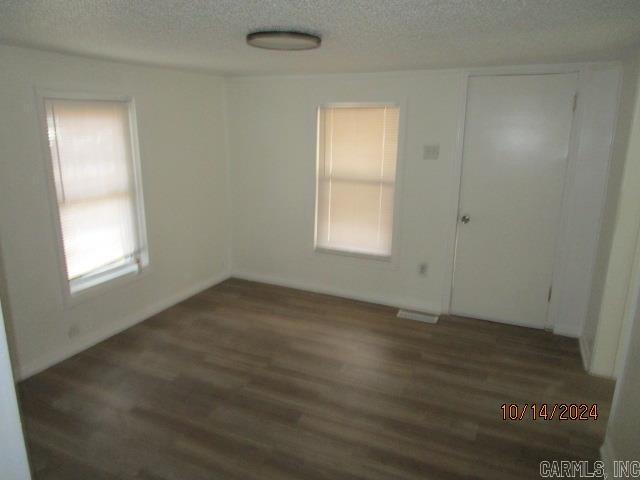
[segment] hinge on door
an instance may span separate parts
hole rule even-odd
[[[550,302],[552,295],[552,286],[550,286],[548,292],[548,302]]]
[[[572,111],[575,112],[577,108],[578,95],[579,94],[575,93],[573,99],[573,104]]]

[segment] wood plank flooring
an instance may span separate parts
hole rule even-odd
[[[19,384],[31,461],[36,479],[135,479],[139,480],[284,479],[514,479],[537,478],[540,459],[597,459],[613,390],[613,382],[588,376],[582,369],[577,342],[546,332],[456,317],[443,317],[436,326],[397,318],[392,308],[233,279],[199,294]],[[600,417],[595,421],[503,421],[500,405],[512,402],[522,404],[535,402],[598,403]]]

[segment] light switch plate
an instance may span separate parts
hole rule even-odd
[[[435,160],[439,158],[440,146],[436,144],[437,145],[424,145],[423,150],[423,159],[428,160]]]

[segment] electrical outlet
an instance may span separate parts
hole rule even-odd
[[[426,263],[420,263],[418,267],[418,273],[422,276],[426,276],[428,269],[428,264]]]
[[[70,326],[68,330],[68,338],[73,338],[77,336],[80,332],[78,325],[74,324]]]

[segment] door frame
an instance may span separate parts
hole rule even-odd
[[[621,80],[621,62],[608,62],[599,64],[540,65],[515,67],[470,69],[464,72],[461,89],[455,152],[451,170],[451,192],[446,255],[446,267],[441,311],[445,314],[451,313],[451,307],[458,234],[465,131],[469,78],[479,76],[534,75],[574,73],[578,76],[576,91],[578,98],[571,127],[568,156],[561,203],[561,212],[557,235],[552,276],[553,293],[550,300],[544,328],[560,335],[577,337],[581,335],[589,299],[600,231],[606,198],[606,191],[613,138],[620,100]],[[586,168],[581,165],[579,152],[588,135],[584,135],[591,125],[586,115],[590,110],[599,109],[603,100],[608,109],[609,129],[602,134],[609,140],[602,152],[591,153],[591,163],[600,164],[600,168]],[[593,237],[577,256],[572,254],[571,246],[580,235],[580,228],[571,222],[576,212],[580,218],[589,217],[589,235]],[[574,187],[579,174],[588,176],[596,191],[590,191],[588,212],[584,205],[585,193]],[[592,85],[606,72],[610,73],[609,83],[613,85],[614,89],[603,95]],[[581,264],[583,271],[575,266]]]

